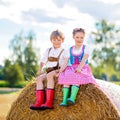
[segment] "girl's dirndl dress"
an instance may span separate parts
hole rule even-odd
[[[70,55],[69,64],[66,68],[64,72],[63,70],[62,74],[61,72],[58,78],[58,84],[63,84],[72,85],[77,84],[81,85],[83,84],[87,84],[91,83],[96,85],[96,81],[89,66],[88,65],[88,60],[86,60],[86,62],[82,69],[80,73],[75,73],[75,71],[82,59],[84,54],[85,45],[83,45],[80,54],[74,55],[72,49],[73,51],[73,47],[70,48]]]

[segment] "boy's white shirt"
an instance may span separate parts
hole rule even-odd
[[[47,68],[49,67],[53,67],[57,65],[57,62],[52,62],[48,61],[48,52],[49,52],[49,57],[58,57],[63,48],[62,47],[55,49],[52,47],[50,51],[50,53],[49,50],[51,48],[47,48],[44,54],[43,54],[41,59],[40,62],[43,62]],[[59,60],[59,64],[61,67],[63,63],[65,58],[69,56],[69,53],[66,54],[66,50],[64,50],[60,56]]]

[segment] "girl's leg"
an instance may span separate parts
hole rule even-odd
[[[34,105],[33,103],[30,107],[30,109],[35,110],[39,110],[42,103],[43,105],[44,101],[44,95],[45,97],[44,93],[43,82],[45,80],[46,76],[45,74],[42,75],[36,78],[37,87],[36,90],[36,101]]]
[[[46,96],[46,100],[45,104],[42,104],[41,106],[41,110],[50,109],[54,108],[53,107],[54,93],[54,77],[56,73],[57,72],[53,71],[47,74],[47,83]]]
[[[78,86],[80,85],[72,85],[71,89],[71,93],[70,98],[67,99],[68,103],[73,104],[75,104],[76,97],[80,87]]]
[[[63,85],[62,92],[63,90],[63,100],[61,104],[59,105],[62,106],[67,106],[67,101],[69,94],[70,86],[68,85]]]

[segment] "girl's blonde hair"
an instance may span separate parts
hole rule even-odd
[[[50,40],[55,39],[58,37],[60,37],[64,42],[65,37],[63,33],[59,30],[56,30],[52,32],[50,36]]]

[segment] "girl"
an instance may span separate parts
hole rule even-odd
[[[90,67],[88,65],[89,50],[87,46],[83,44],[85,35],[85,33],[84,29],[80,28],[77,28],[73,30],[73,38],[75,42],[75,45],[71,47],[70,48],[68,52],[69,55],[68,56],[64,61],[64,63],[60,69],[59,73],[58,84],[63,84],[63,100],[61,104],[59,105],[63,106],[67,106],[69,104],[67,103],[75,104],[75,100],[80,87],[79,86],[83,84],[87,84],[89,83],[96,84],[95,78],[93,76]],[[68,97],[70,90],[70,85],[71,87],[71,93],[69,99]],[[69,63],[69,64],[67,67],[67,63]]]
[[[54,77],[58,71],[58,70],[61,65],[61,62],[62,64],[64,57],[63,59],[64,54],[63,56],[64,51],[63,53],[63,48],[61,46],[64,41],[64,37],[63,33],[58,30],[56,30],[51,33],[50,38],[52,44],[52,48],[48,48],[45,53],[40,63],[40,66],[37,74],[39,74],[39,75],[36,79],[36,101],[34,105],[33,103],[30,107],[30,109],[35,110],[40,110],[51,109],[53,108],[54,92]],[[44,86],[43,81],[46,80],[47,80],[47,88],[45,93],[44,89]],[[43,72],[43,66],[46,65],[47,69],[46,68],[46,73]],[[46,101],[45,99],[46,97]]]

